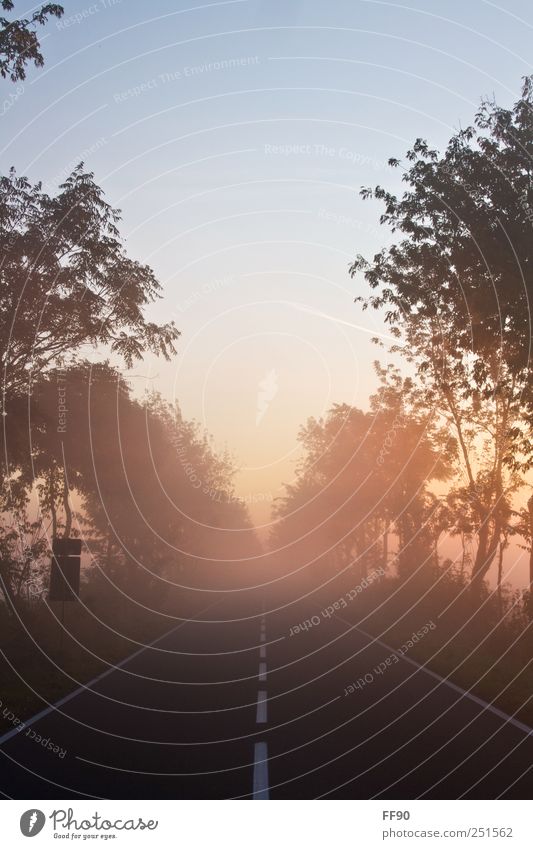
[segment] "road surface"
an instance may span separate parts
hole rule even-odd
[[[336,615],[296,634],[299,619],[294,607],[281,613],[237,614],[224,596],[205,615],[205,621],[183,622],[156,642],[33,721],[21,732],[4,735],[0,742],[3,764],[1,790],[5,797],[22,799],[89,798],[258,799],[367,798],[529,798],[533,758],[533,738],[526,727],[515,723],[419,667],[406,655],[392,660],[392,649]]]

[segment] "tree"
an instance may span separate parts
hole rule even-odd
[[[294,546],[304,558],[316,559],[317,553],[327,551],[335,569],[343,571],[354,566],[359,577],[365,577],[371,569],[388,564],[388,537],[392,531],[399,542],[398,570],[402,577],[426,574],[435,551],[430,521],[434,503],[428,491],[429,481],[449,477],[449,468],[441,449],[441,434],[416,408],[416,398],[409,380],[403,380],[394,369],[377,367],[381,386],[371,400],[371,410],[367,413],[345,404],[335,405],[323,420],[310,419],[298,436],[305,450],[295,482],[286,488],[286,496],[276,506],[275,514],[279,521],[274,543]]]
[[[42,577],[45,567],[44,555],[49,551],[43,529],[43,524],[40,518],[30,519],[26,499],[14,506],[12,505],[8,511],[0,510],[0,590],[12,608],[20,610],[23,599],[23,591],[28,589],[30,583],[34,583],[37,576]]]
[[[64,10],[62,6],[54,3],[48,3],[32,13],[30,18],[9,20],[0,14],[0,75],[4,78],[9,78],[14,82],[25,79],[27,64],[33,62],[36,67],[43,67],[44,59],[40,51],[40,45],[37,34],[37,27],[45,24],[50,16],[60,18],[63,14]],[[12,11],[14,7],[12,0],[1,0],[1,7],[3,11],[8,12]]]
[[[51,370],[36,381],[25,410],[17,396],[10,403],[6,420],[8,437],[19,434],[10,458],[11,497],[0,507],[0,582],[7,600],[12,602],[40,568],[39,554],[48,549],[48,538],[82,533],[98,571],[127,592],[158,592],[167,580],[178,583],[180,567],[189,563],[197,571],[197,561],[219,561],[254,554],[255,537],[244,506],[233,494],[233,467],[226,456],[219,456],[197,425],[184,419],[178,407],[166,404],[157,394],[136,401],[120,373],[108,363],[79,362],[63,370]],[[65,423],[58,426],[58,385],[65,396],[68,413]],[[226,493],[223,499],[214,498],[213,493]]]
[[[13,169],[0,180],[0,335],[3,395],[29,389],[33,378],[86,344],[106,346],[123,357],[128,367],[148,349],[169,358],[179,334],[173,322],[159,325],[145,319],[144,309],[159,296],[161,288],[151,268],[127,257],[121,243],[117,226],[120,216],[104,199],[103,192],[96,184],[92,173],[85,171],[81,162],[53,198],[44,192],[40,183],[32,185],[24,178],[17,177]]]
[[[528,304],[533,296],[533,77],[525,78],[521,97],[512,109],[502,109],[492,101],[483,100],[474,125],[453,135],[442,155],[419,138],[407,154],[408,163],[402,178],[409,188],[399,199],[381,187],[361,190],[364,198],[374,197],[386,205],[380,221],[407,238],[377,254],[370,265],[359,255],[352,267],[352,274],[363,269],[371,286],[381,290],[370,302],[375,307],[388,307],[387,321],[395,328],[409,316],[435,321],[447,305],[442,317],[442,328],[454,334],[450,341],[473,354],[482,379],[492,359],[493,348],[518,380],[527,366],[530,333]],[[389,159],[390,166],[401,167],[398,159]],[[528,397],[533,398],[530,386]]]
[[[449,434],[440,427],[431,410],[427,408],[423,396],[410,378],[403,378],[398,369],[392,366],[382,367],[376,362],[375,367],[379,380],[378,390],[370,399],[371,409],[374,416],[374,438],[379,446],[377,461],[380,466],[383,508],[389,526],[397,534],[399,551],[397,560],[398,572],[403,578],[417,573],[421,576],[428,574],[432,565],[438,565],[438,542],[440,522],[440,502],[428,489],[430,482],[448,480],[452,475]]]
[[[403,180],[408,188],[399,198],[380,187],[361,190],[364,198],[375,198],[386,206],[380,220],[401,238],[368,261],[359,255],[350,269],[353,277],[361,271],[375,293],[363,299],[365,306],[386,310],[385,318],[400,343],[396,346],[414,366],[427,405],[454,432],[463,480],[468,494],[478,544],[470,578],[475,589],[481,585],[507,533],[508,498],[518,485],[516,470],[530,467],[533,457],[531,434],[533,396],[529,362],[529,303],[533,293],[533,82],[525,79],[521,97],[512,109],[501,109],[492,101],[483,101],[473,126],[454,134],[442,155],[419,138],[408,152]],[[400,167],[399,159],[390,159],[391,167]]]

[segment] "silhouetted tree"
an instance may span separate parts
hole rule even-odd
[[[533,294],[533,85],[530,77],[524,81],[521,98],[511,110],[500,109],[493,101],[483,101],[473,126],[454,134],[442,155],[419,138],[407,154],[408,164],[402,177],[408,188],[399,198],[379,186],[361,191],[364,198],[376,198],[386,206],[380,220],[403,239],[376,254],[371,263],[358,255],[351,269],[352,276],[361,271],[375,293],[364,304],[385,311],[385,318],[400,341],[397,347],[415,367],[426,404],[445,423],[457,441],[457,454],[468,491],[469,509],[478,544],[471,574],[472,586],[479,588],[495,558],[507,530],[505,518],[509,496],[518,484],[513,470],[527,468],[533,459],[530,434],[533,399],[529,367],[529,303]],[[390,165],[398,168],[401,162],[392,158]]]
[[[32,62],[37,67],[43,67],[44,59],[40,51],[40,45],[37,33],[37,27],[45,24],[50,16],[62,17],[64,10],[61,5],[54,3],[48,3],[33,12],[30,17],[9,20],[0,14],[0,75],[4,78],[8,77],[14,82],[25,79],[27,64]],[[15,6],[13,0],[1,0],[1,7],[4,12],[11,12]]]
[[[168,358],[179,335],[173,323],[158,325],[145,319],[144,309],[159,296],[161,287],[150,268],[126,257],[117,228],[119,213],[106,202],[91,173],[80,164],[52,198],[43,191],[40,183],[33,185],[11,172],[0,179],[0,336],[3,395],[30,389],[32,379],[67,355],[74,353],[84,344],[103,345],[123,356],[128,366],[149,349]]]
[[[442,455],[439,433],[430,421],[424,420],[414,405],[411,383],[400,378],[395,370],[378,368],[381,386],[371,400],[371,411],[367,413],[344,404],[335,405],[323,420],[310,419],[298,436],[305,451],[294,483],[286,487],[286,496],[276,504],[275,513],[279,523],[273,541],[275,545],[286,544],[299,549],[303,558],[315,559],[322,550],[328,552],[335,570],[345,570],[353,566],[357,575],[364,577],[372,567],[387,566],[389,558],[388,538],[392,532],[398,540],[398,570],[403,577],[425,572],[432,563],[435,548],[431,519],[434,502],[428,491],[429,481],[446,479],[450,473],[446,457]]]
[[[423,398],[411,379],[402,377],[398,369],[391,366],[384,367],[374,363],[380,385],[369,401],[375,418],[373,429],[378,446],[378,462],[381,472],[382,500],[390,526],[398,537],[399,549],[397,563],[399,573],[404,577],[417,573],[424,576],[436,562],[440,507],[438,501],[428,489],[430,482],[448,480],[452,474],[452,454],[448,432],[437,426],[438,422],[425,404]]]
[[[6,412],[6,439],[9,446],[12,431],[19,435],[11,455],[11,477],[4,482],[14,490],[0,512],[5,528],[4,543],[0,540],[0,569],[5,595],[10,601],[41,566],[36,552],[46,550],[51,537],[82,534],[96,568],[128,594],[134,590],[140,596],[161,590],[166,581],[179,582],[180,567],[187,567],[190,580],[209,581],[209,574],[198,575],[198,562],[215,564],[252,555],[258,549],[245,505],[234,495],[232,479],[235,470],[227,456],[218,454],[196,423],[185,421],[178,407],[166,404],[158,394],[136,401],[119,371],[105,362],[95,364],[83,361],[61,370],[52,369],[35,383],[25,411],[16,395]],[[69,412],[59,419],[58,389]]]

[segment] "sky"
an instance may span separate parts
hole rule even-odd
[[[387,168],[388,157],[401,157],[419,135],[441,148],[455,130],[470,123],[483,94],[509,105],[518,97],[521,76],[531,73],[533,10],[525,0],[384,2],[372,0],[230,0],[210,3],[109,0],[64,0],[65,17],[50,22],[42,39],[45,69],[31,70],[24,84],[0,83],[0,165],[41,181],[51,193],[81,159],[93,172],[111,204],[121,209],[128,254],[152,266],[164,288],[163,298],[149,310],[156,321],[174,319],[182,334],[177,355],[169,364],[149,357],[128,374],[137,392],[153,388],[178,401],[185,416],[197,419],[213,436],[216,446],[230,450],[240,469],[235,483],[258,526],[267,525],[271,506],[293,477],[298,456],[297,432],[309,416],[320,417],[337,401],[365,407],[376,383],[372,362],[386,355],[371,342],[376,334],[386,343],[387,328],[379,314],[362,310],[353,298],[367,293],[363,283],[349,278],[349,265],[357,253],[370,256],[391,239],[378,222],[380,207],[359,197],[360,186],[381,184],[392,190],[400,188],[401,171]],[[17,14],[27,9],[18,1]]]

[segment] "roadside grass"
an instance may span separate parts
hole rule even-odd
[[[104,672],[109,670],[144,646],[161,637],[180,623],[171,614],[152,613],[147,606],[124,605],[123,600],[110,598],[95,609],[83,606],[77,602],[66,604],[64,631],[60,628],[61,607],[57,604],[49,606],[44,603],[22,611],[20,622],[4,608],[0,609],[0,735],[10,730],[19,722],[23,722],[38,712]],[[193,615],[199,606],[198,601],[184,595],[178,608],[183,616]],[[170,609],[171,604],[161,604],[161,600],[151,599],[155,609],[159,600],[159,610]]]
[[[418,603],[399,590],[396,582],[384,581],[381,586],[371,588],[361,596],[361,601],[350,617],[354,622],[365,620],[363,629],[397,650],[429,621],[434,621],[437,626],[409,648],[408,656],[444,678],[533,728],[533,629],[525,619],[508,616],[501,620],[497,610],[497,600],[487,595],[481,612],[477,613],[467,597],[455,603],[451,591],[449,598],[430,594],[424,601]]]

